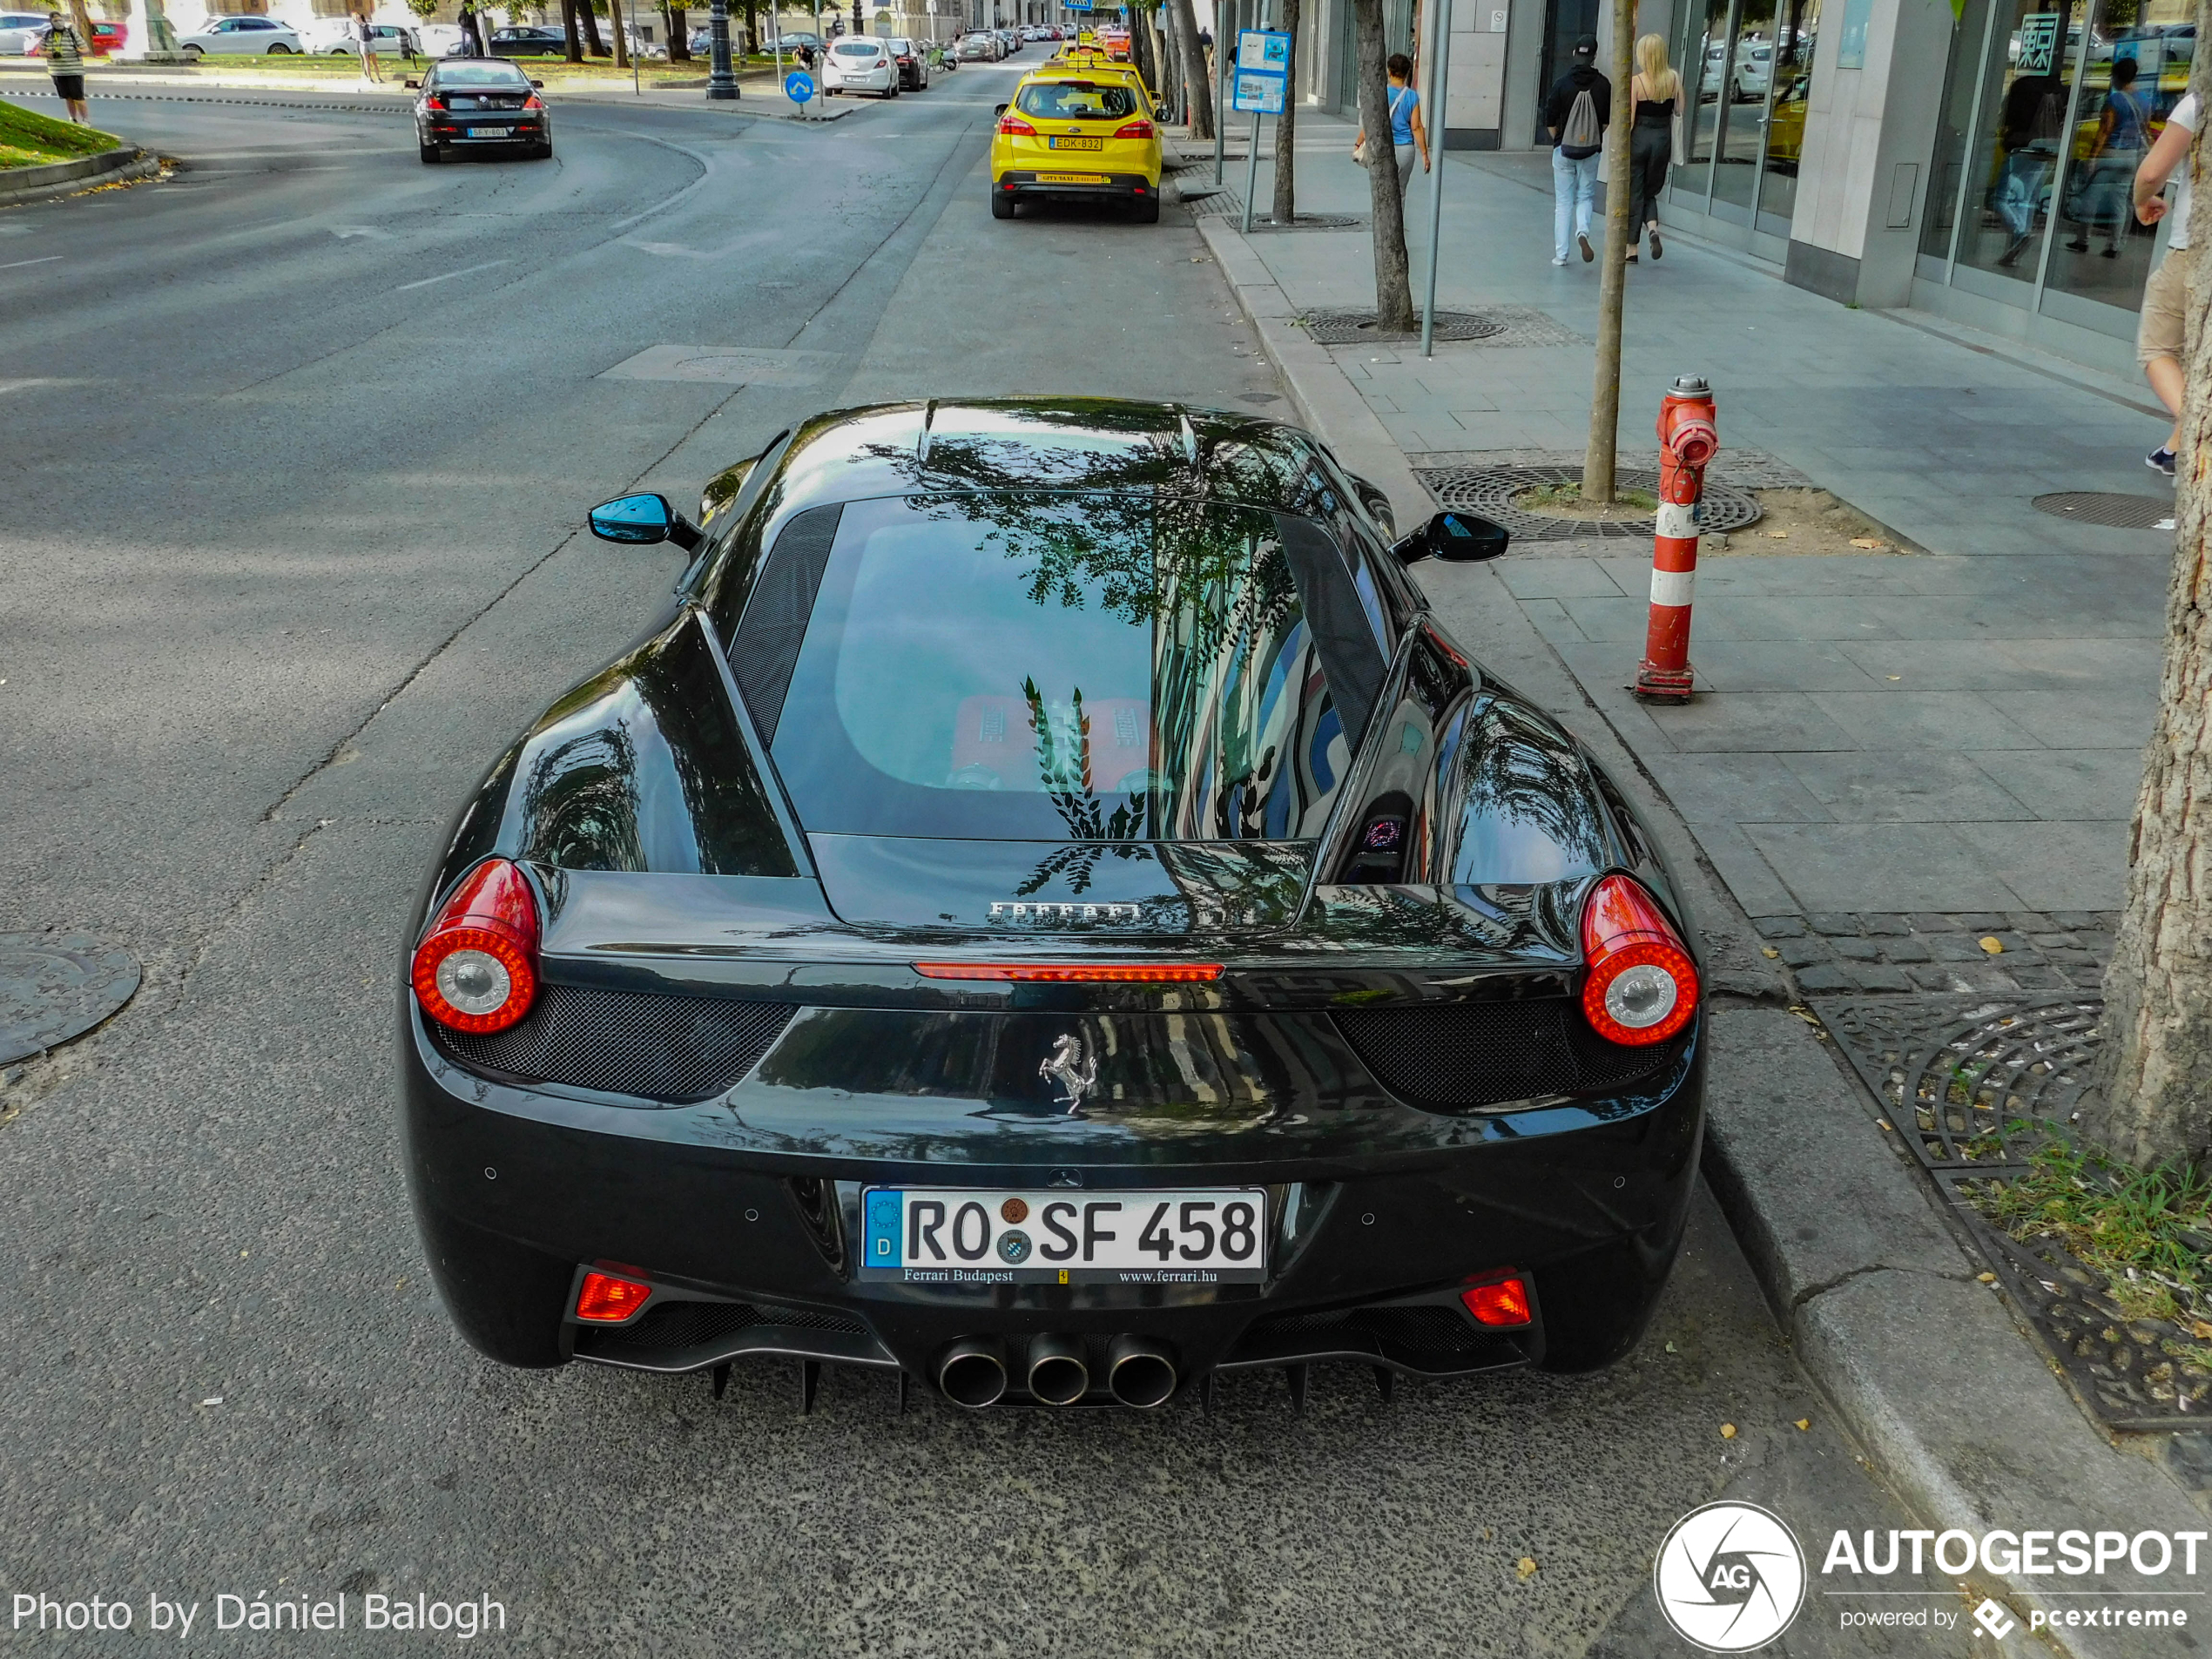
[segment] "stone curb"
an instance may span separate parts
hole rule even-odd
[[[127,145],[97,155],[69,161],[0,171],[0,206],[68,193],[96,185],[148,177],[158,171],[159,158]]]
[[[1965,1253],[1928,1184],[1878,1130],[1860,1087],[1824,1032],[1789,1006],[1796,994],[1777,963],[1719,951],[1717,941],[1758,937],[1722,881],[1697,859],[1687,826],[1525,617],[1490,565],[1423,567],[1432,601],[1475,654],[1569,721],[1649,816],[1705,939],[1715,1002],[1703,1170],[1797,1357],[1885,1479],[1925,1524],[1938,1530],[2079,1527],[2124,1531],[2202,1529],[2206,1521],[2179,1486],[2146,1459],[2119,1448],[2090,1423]],[[1328,353],[1291,322],[1296,312],[1249,242],[1229,223],[1201,218],[1197,227],[1280,378],[1298,419],[1324,438],[1345,465],[1388,490],[1404,523],[1426,516],[1433,504],[1386,429]],[[2052,1632],[2051,1646],[2078,1659],[2130,1659],[2174,1650],[2156,1632],[2121,1629]],[[2027,1580],[1976,1573],[1961,1591],[2000,1596],[2018,1614],[2064,1608]]]

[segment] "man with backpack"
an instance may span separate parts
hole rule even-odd
[[[1610,111],[1610,82],[1593,66],[1598,46],[1595,37],[1584,34],[1573,47],[1573,66],[1554,85],[1544,105],[1543,118],[1552,139],[1554,191],[1554,267],[1568,264],[1570,228],[1586,263],[1595,259],[1590,234],[1598,165]]]

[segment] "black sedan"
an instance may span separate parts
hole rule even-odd
[[[488,43],[489,52],[495,57],[565,57],[567,53],[567,37],[562,30],[536,25],[512,25],[494,30]]]
[[[523,146],[529,156],[543,159],[553,156],[550,114],[538,91],[543,84],[528,78],[515,64],[485,57],[439,59],[420,81],[409,80],[406,84],[419,91],[414,111],[421,161],[433,165],[458,149]]]
[[[616,543],[674,542],[691,556],[668,609],[631,651],[562,698],[500,759],[459,815],[416,915],[401,1014],[408,1167],[426,1255],[460,1331],[502,1362],[716,1372],[744,1355],[798,1359],[808,1399],[821,1362],[875,1369],[961,1404],[1159,1406],[1243,1370],[1347,1360],[1391,1377],[1604,1366],[1636,1341],[1677,1252],[1698,1160],[1704,1062],[1699,972],[1677,890],[1617,787],[1561,726],[1472,662],[1433,617],[1407,564],[1502,550],[1495,525],[1446,513],[1392,545],[1381,498],[1299,429],[1239,415],[1122,401],[1030,401],[886,406],[818,416],[713,481],[697,527],[649,495],[596,509],[592,529]]]

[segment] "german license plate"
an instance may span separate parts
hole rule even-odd
[[[861,1277],[915,1284],[1117,1284],[1138,1285],[1255,1282],[1264,1277],[1267,1204],[1264,1188],[1096,1192],[1055,1189],[1040,1191],[871,1188],[864,1190]]]
[[[502,139],[511,137],[511,129],[505,126],[472,126],[467,129],[467,136],[472,138]]]
[[[1042,172],[1037,175],[1038,182],[1047,184],[1105,184],[1109,182],[1109,177],[1103,175],[1069,173],[1052,173]]]
[[[1103,138],[1096,137],[1066,136],[1053,136],[1049,138],[1049,147],[1055,150],[1097,152],[1103,150]]]

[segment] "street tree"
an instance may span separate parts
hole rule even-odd
[[[1612,105],[1605,145],[1609,174],[1591,417],[1581,482],[1581,497],[1587,502],[1608,504],[1614,501],[1621,385],[1621,347],[1631,199],[1629,160],[1633,101],[1630,96],[1635,5],[1615,0],[1612,51]]]
[[[668,0],[661,7],[666,28],[671,63],[691,61],[687,8]]]
[[[578,0],[560,0],[565,45],[565,60],[571,64],[579,64],[583,60],[577,15]]]
[[[2106,974],[2101,1084],[2084,1109],[2082,1128],[2087,1136],[2139,1167],[2174,1160],[2202,1163],[2212,1151],[2212,327],[2207,318],[2204,235],[2167,257],[2193,260],[2183,355],[2186,383],[2176,471],[2176,543],[2168,595],[2161,705],[2148,747],[2132,829],[2128,887],[2113,959]],[[2193,200],[2212,200],[2212,174],[2201,118],[2188,162]],[[2212,100],[2212,57],[2199,55],[2189,80],[2201,108]],[[2197,33],[2212,27],[2212,0],[2199,0]]]
[[[599,35],[595,0],[572,0],[584,40],[586,50],[592,57],[607,56],[607,50]]]
[[[1189,98],[1189,132],[1193,139],[1211,139],[1215,135],[1216,113],[1209,78],[1195,70],[1186,78]],[[1204,59],[1198,40],[1192,0],[1169,0],[1170,25],[1175,32],[1177,52],[1184,64],[1203,65]]]
[[[1386,60],[1382,0],[1353,0],[1357,60],[1359,119],[1370,186],[1379,332],[1410,333],[1416,325],[1404,226],[1403,200],[1396,172],[1386,66]]]
[[[1280,16],[1277,27],[1290,37],[1290,51],[1285,64],[1285,105],[1276,124],[1271,219],[1276,224],[1288,226],[1295,222],[1295,141],[1297,98],[1295,91],[1298,70],[1297,41],[1300,20],[1301,0],[1280,0]]]

